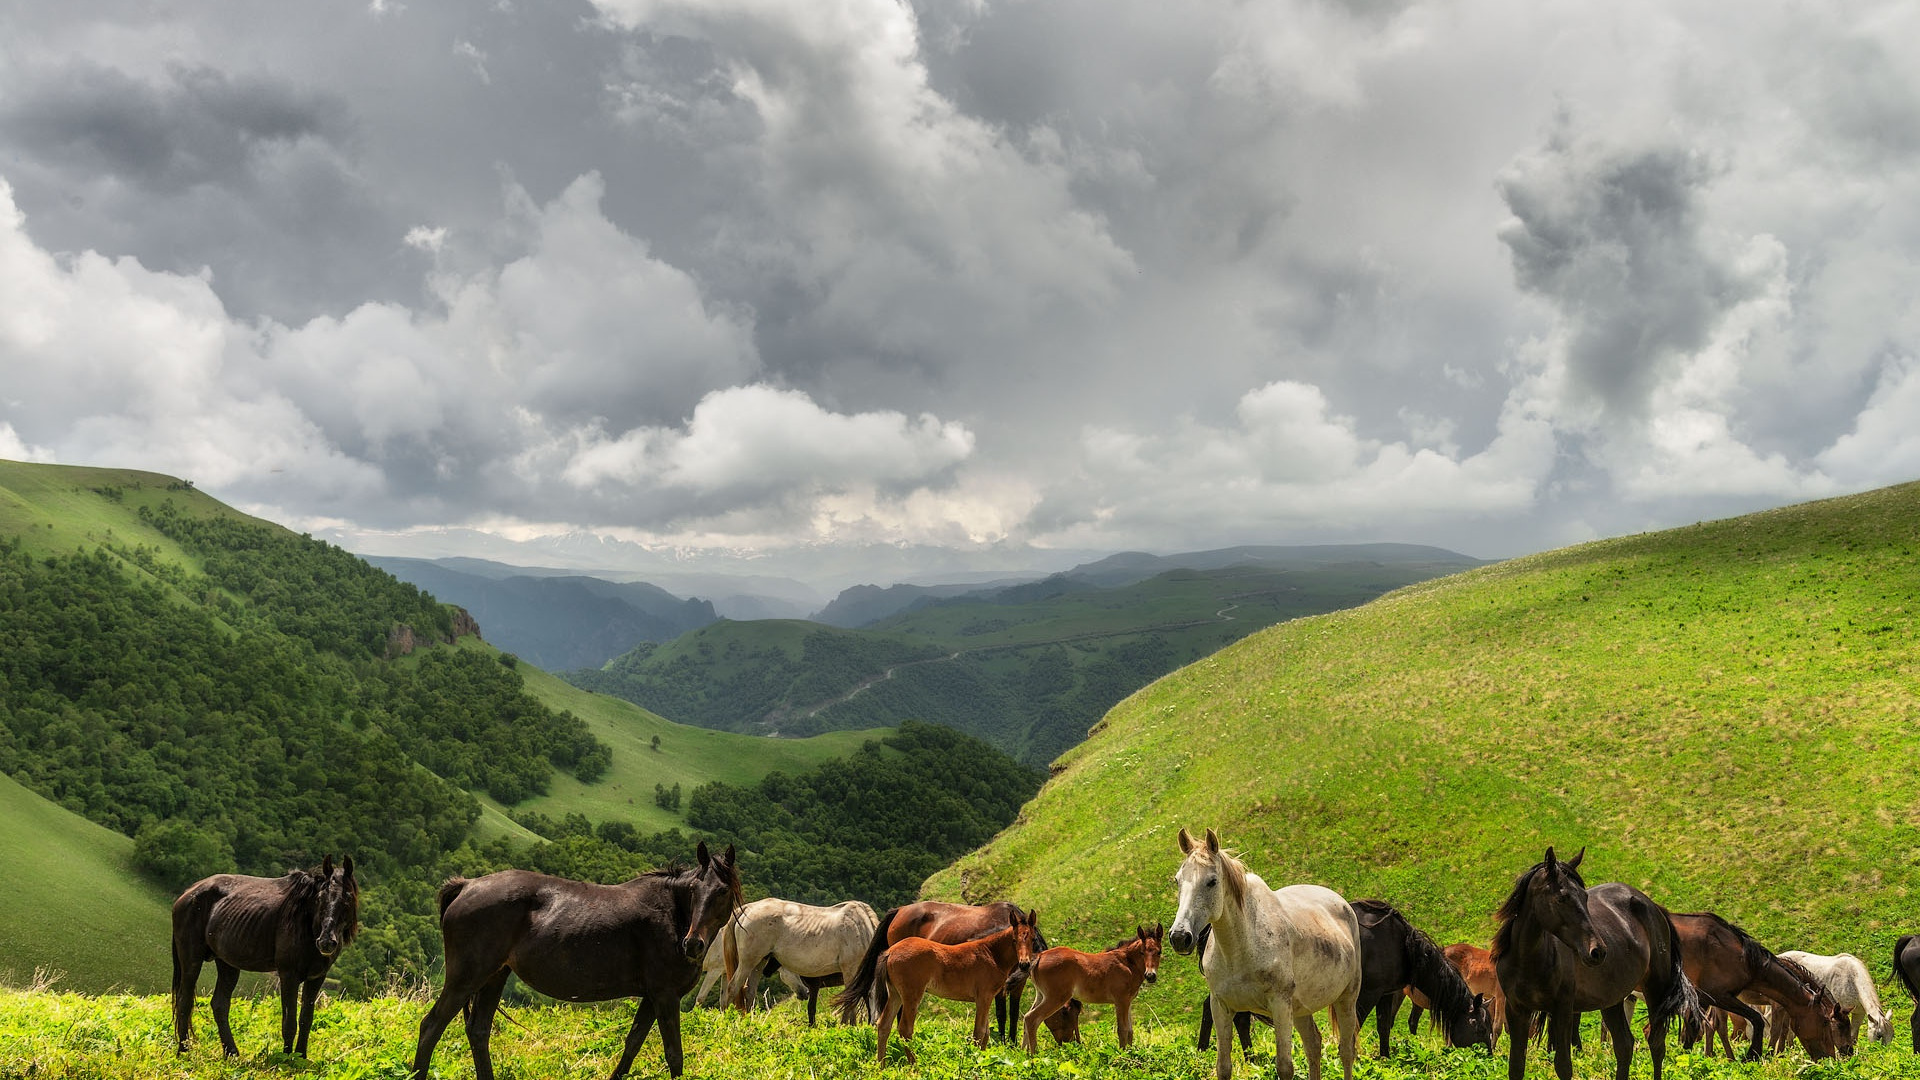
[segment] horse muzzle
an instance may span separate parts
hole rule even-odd
[[[682,941],[682,951],[685,958],[691,961],[699,961],[703,959],[708,949],[708,944],[705,940],[695,937],[688,937]]]
[[[1150,971],[1144,974],[1144,983],[1147,985],[1154,985],[1157,981],[1157,971]]]
[[[1168,943],[1178,954],[1187,955],[1193,951],[1195,943],[1194,935],[1189,931],[1182,929],[1177,929],[1170,932],[1168,936]]]
[[[343,942],[337,937],[323,937],[315,942],[315,947],[322,957],[333,959],[341,950]]]

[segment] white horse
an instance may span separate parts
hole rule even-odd
[[[726,975],[724,948],[715,947],[708,950],[703,960],[702,979],[691,1001],[694,1006],[703,1005],[710,992],[717,986],[723,985]],[[777,971],[779,977],[796,996],[806,993],[808,988],[798,975],[780,966]],[[764,969],[762,974],[773,974]],[[717,1003],[724,1005],[723,1000]]]
[[[1334,891],[1315,885],[1295,885],[1275,890],[1220,847],[1218,836],[1209,828],[1201,845],[1183,828],[1178,836],[1185,859],[1174,879],[1179,891],[1179,907],[1168,936],[1176,952],[1191,953],[1201,928],[1212,926],[1201,964],[1210,992],[1209,1006],[1217,1031],[1230,1033],[1234,1012],[1251,1012],[1271,1019],[1275,1029],[1278,1080],[1293,1078],[1292,1034],[1297,1022],[1307,1056],[1309,1080],[1321,1080],[1322,1041],[1312,1014],[1327,1008],[1338,1040],[1344,1080],[1352,1080],[1358,1037],[1357,1003],[1361,981],[1358,922],[1351,906]],[[1218,1039],[1216,1078],[1228,1080],[1232,1075],[1231,1038]]]
[[[785,979],[788,972],[801,979],[835,978],[849,984],[858,973],[879,921],[871,906],[861,901],[849,901],[829,907],[817,907],[769,897],[739,908],[721,935],[727,973],[727,1000],[745,1012],[748,1008],[747,989],[770,957],[778,961]],[[809,1025],[813,1023],[818,994],[809,992]]]
[[[1847,1013],[1857,1040],[1863,1014],[1870,1037],[1885,1046],[1893,1042],[1892,1023],[1882,1007],[1871,977],[1864,963],[1849,953],[1827,956],[1799,951],[1786,951],[1776,955],[1798,962],[1814,975]]]

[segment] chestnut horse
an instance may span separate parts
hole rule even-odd
[[[532,989],[566,1001],[597,1001],[636,996],[641,999],[612,1078],[626,1075],[645,1037],[657,1020],[669,1073],[678,1078],[683,1068],[679,1003],[699,978],[704,954],[741,901],[741,885],[732,845],[715,858],[701,841],[695,867],[670,866],[617,885],[601,885],[518,870],[501,871],[475,879],[453,878],[440,887],[438,898],[445,956],[445,978],[442,992],[422,1021],[412,1068],[413,1080],[426,1080],[434,1047],[453,1017],[463,1012],[477,1080],[493,1080],[490,1047],[491,1024],[509,975],[516,974]]]
[[[1038,997],[1024,1017],[1024,1047],[1030,1056],[1037,1052],[1037,1025],[1075,1001],[1114,1005],[1119,1047],[1125,1049],[1132,1045],[1131,1004],[1144,985],[1156,981],[1164,930],[1158,923],[1152,928],[1136,927],[1136,936],[1096,955],[1065,947],[1050,948],[1039,954],[1029,973]],[[1072,1040],[1078,1042],[1077,1024]]]
[[[1362,985],[1357,1018],[1363,1025],[1369,1013],[1378,1008],[1377,1027],[1381,1057],[1389,1057],[1389,1032],[1405,989],[1418,990],[1433,1009],[1448,1046],[1462,1047],[1482,1045],[1491,1053],[1491,1019],[1486,999],[1474,993],[1430,937],[1410,924],[1391,904],[1375,898],[1350,902],[1359,923],[1362,967]]]
[[[879,989],[875,975],[876,963],[883,950],[912,936],[946,944],[957,944],[1005,929],[1020,912],[1017,905],[1004,901],[973,905],[934,901],[922,901],[891,909],[881,916],[857,972],[832,1003],[843,1023],[852,1023],[864,999],[875,1016],[879,1006],[874,999]],[[998,1035],[1011,1041],[1010,1027],[1018,1022],[1020,1004],[1026,981],[1025,971],[1017,971],[994,1003]],[[1058,1021],[1049,1020],[1049,1027],[1059,1041],[1066,1041],[1064,1030],[1056,1024],[1067,1021],[1063,1014]],[[1047,946],[1043,935],[1039,940],[1039,949],[1044,950]]]
[[[1489,1049],[1495,1048],[1504,1029],[1505,1003],[1489,950],[1468,943],[1455,943],[1442,948],[1443,957],[1459,972],[1470,991],[1486,999],[1489,1009]],[[1410,986],[1405,990],[1410,1003],[1408,1029],[1410,1034],[1417,1034],[1420,1017],[1430,1006],[1430,1001],[1417,988]]]
[[[1644,988],[1650,1011],[1647,1036],[1654,1080],[1661,1080],[1668,1024],[1676,1016],[1698,1016],[1698,998],[1684,971],[1679,937],[1663,909],[1637,890],[1618,882],[1587,888],[1577,869],[1585,851],[1562,863],[1549,846],[1542,861],[1519,875],[1511,892],[1495,914],[1500,924],[1491,949],[1498,978],[1506,997],[1509,1031],[1509,1080],[1523,1080],[1529,1042],[1526,1037],[1536,1013],[1546,1014],[1559,1080],[1571,1080],[1573,1036],[1582,1013],[1599,1010],[1611,1034],[1615,1060],[1615,1080],[1627,1080],[1633,1045],[1627,1014],[1635,989]]]
[[[1201,965],[1208,984],[1213,1022],[1220,1030],[1215,1065],[1217,1080],[1230,1080],[1232,1069],[1231,1040],[1226,1034],[1236,1012],[1250,1012],[1273,1021],[1278,1080],[1293,1077],[1292,1033],[1297,1024],[1306,1053],[1310,1080],[1320,1080],[1322,1037],[1311,1017],[1322,1008],[1329,1010],[1338,1042],[1344,1080],[1351,1080],[1357,1047],[1357,1004],[1362,978],[1358,924],[1353,909],[1336,892],[1317,885],[1292,885],[1275,891],[1222,848],[1216,832],[1207,829],[1204,843],[1196,842],[1183,827],[1178,839],[1185,858],[1175,877],[1179,892],[1178,910],[1167,940],[1180,954],[1192,953],[1201,928],[1212,927]]]
[[[974,1043],[984,1049],[988,1044],[988,1009],[1014,973],[1028,970],[1038,952],[1036,913],[1015,911],[1007,928],[962,944],[948,945],[916,937],[909,937],[887,948],[876,960],[875,982],[878,989],[877,1061],[884,1066],[889,1035],[897,1015],[901,1039],[910,1063],[918,1063],[911,1042],[920,1001],[927,992],[950,1000],[975,1002]]]
[[[1754,1032],[1745,1060],[1759,1059],[1765,1035],[1765,1019],[1740,997],[1744,993],[1760,995],[1783,1006],[1789,1022],[1815,1060],[1835,1056],[1841,1044],[1841,1032],[1848,1030],[1844,1014],[1826,991],[1805,969],[1780,959],[1740,928],[1714,913],[1670,914],[1670,920],[1680,938],[1684,968],[1702,1000],[1746,1021]]]
[[[187,1052],[196,984],[206,959],[216,964],[216,982],[210,1004],[224,1052],[231,1057],[238,1053],[229,1022],[230,1000],[241,971],[275,971],[281,992],[283,1053],[305,1056],[317,997],[330,966],[357,931],[358,891],[350,855],[336,869],[329,854],[318,869],[293,871],[279,879],[223,874],[202,879],[185,890],[172,906],[172,1004],[178,1053]]]

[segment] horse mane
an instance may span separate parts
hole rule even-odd
[[[1802,975],[1811,976],[1803,966],[1774,954],[1742,928],[1716,913],[1704,911],[1703,915],[1734,936],[1741,946],[1743,960],[1749,967],[1757,969],[1765,966],[1768,961],[1779,961],[1798,977]]]
[[[1500,923],[1489,949],[1491,957],[1497,960],[1511,945],[1512,927],[1518,916],[1524,911],[1530,886],[1537,875],[1546,871],[1547,863],[1543,860],[1520,874],[1508,896],[1496,910],[1495,917]],[[1567,860],[1556,860],[1556,865],[1582,889],[1586,888],[1584,880],[1576,867],[1570,866]]]
[[[1229,898],[1236,907],[1244,907],[1248,872],[1244,863],[1227,849],[1219,849],[1217,861],[1214,854],[1203,845],[1195,847],[1193,855],[1213,865],[1217,873],[1223,878]]]
[[[1407,982],[1427,996],[1436,1014],[1446,1019],[1471,1015],[1473,994],[1461,975],[1446,958],[1444,952],[1430,936],[1410,923],[1401,912],[1388,902],[1377,899],[1362,899],[1349,902],[1358,916],[1369,928],[1385,923],[1394,924],[1402,934],[1408,977]]]
[[[314,907],[321,888],[328,879],[322,872],[322,866],[291,870],[284,878],[288,883],[281,910],[281,917],[288,921],[314,917]],[[354,939],[358,931],[358,889],[356,880],[349,875],[346,879],[346,899],[350,915],[340,933],[343,947]]]
[[[1778,963],[1797,979],[1807,986],[1818,1005],[1829,1005],[1838,1010],[1838,1003],[1824,983],[1800,962],[1768,952],[1766,955]]]

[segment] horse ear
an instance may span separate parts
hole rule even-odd
[[[735,847],[732,843],[729,843],[722,856],[722,860],[727,866],[732,867],[737,865],[737,859]]]
[[[1190,854],[1193,850],[1195,846],[1195,842],[1185,827],[1181,827],[1179,834],[1179,842],[1180,848],[1183,854]]]
[[[343,856],[343,868],[348,879],[352,879],[354,875],[354,863],[351,855]]]
[[[1577,869],[1584,857],[1585,851],[1585,846],[1583,845],[1579,852],[1571,859],[1565,863],[1566,868],[1571,869]]]
[[[321,871],[322,878],[331,878],[333,869],[333,863],[331,854],[324,855]]]
[[[1219,839],[1214,829],[1208,828],[1206,831],[1206,843],[1208,851],[1212,854],[1217,855],[1221,852],[1221,847]]]
[[[696,858],[699,866],[703,869],[707,868],[711,862],[711,856],[705,841],[702,840],[698,842],[696,850]]]
[[[1037,909],[1029,909],[1027,913],[1027,923],[1037,929],[1038,921]]]
[[[1542,860],[1543,864],[1550,868],[1554,866],[1557,861],[1555,855],[1554,849],[1550,844]]]

